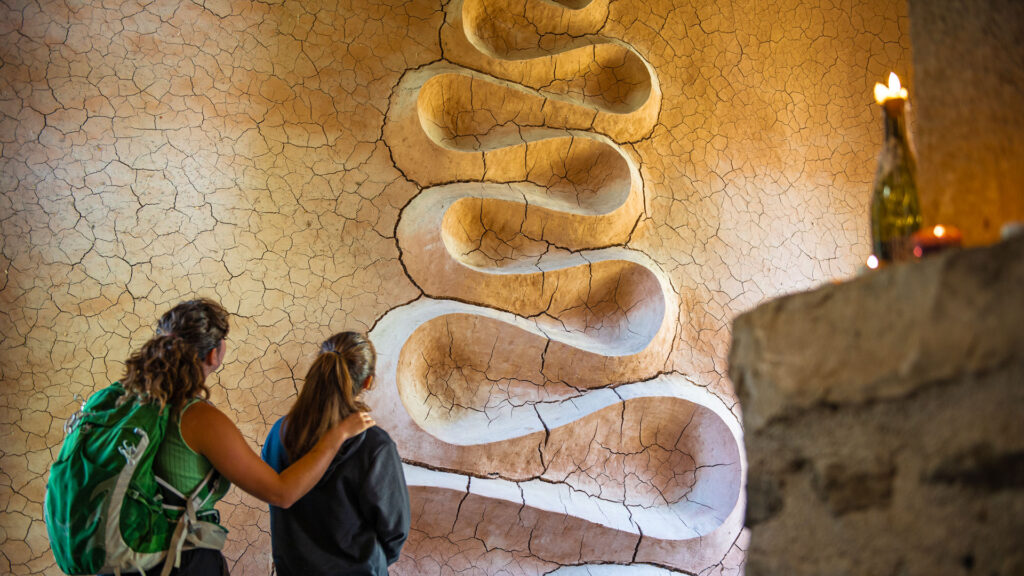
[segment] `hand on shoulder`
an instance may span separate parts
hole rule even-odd
[[[346,440],[355,436],[375,425],[375,422],[368,412],[357,412],[349,416],[331,430],[337,435],[339,442],[339,446]]]

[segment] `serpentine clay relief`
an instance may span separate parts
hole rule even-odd
[[[383,133],[398,169],[421,189],[400,213],[397,234],[403,267],[425,296],[386,314],[371,332],[381,354],[379,390],[371,397],[380,420],[402,447],[417,512],[414,524],[429,541],[473,542],[548,566],[649,562],[697,573],[722,561],[741,530],[743,460],[737,423],[720,399],[676,375],[664,374],[676,335],[679,298],[658,263],[628,244],[645,210],[644,183],[629,144],[649,136],[658,118],[662,98],[656,70],[625,40],[597,35],[607,18],[607,5],[597,1],[578,8],[556,4],[469,0],[449,3],[440,36],[446,59],[406,73],[393,93]],[[415,544],[408,552],[413,559],[429,550]]]

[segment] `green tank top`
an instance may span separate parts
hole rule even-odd
[[[180,432],[180,416],[171,419],[163,441],[155,457],[153,468],[156,475],[161,478],[182,494],[187,495],[197,488],[213,467],[207,458],[192,450],[186,443]],[[197,516],[204,517],[212,516],[218,517],[214,505],[227,493],[230,483],[218,473],[214,471],[209,488],[197,510]],[[185,405],[180,414],[184,413],[191,406],[202,399],[194,398]],[[220,518],[211,520],[217,523]]]

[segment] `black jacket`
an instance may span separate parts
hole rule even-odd
[[[396,561],[409,532],[410,522],[409,498],[401,463],[395,444],[382,428],[372,427],[363,433],[346,441],[317,485],[288,510],[270,506],[273,561],[280,576],[357,576],[387,576],[387,566]],[[262,452],[263,459],[279,472],[288,466],[289,460],[281,439],[282,418],[271,429]]]

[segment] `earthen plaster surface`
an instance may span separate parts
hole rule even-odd
[[[1024,31],[1024,4],[1010,0],[986,0],[975,2],[960,0],[910,1],[908,10],[915,22],[911,39],[915,45],[914,72],[918,80],[915,113],[919,127],[916,136],[924,224],[954,225],[962,229],[966,245],[984,245],[999,241],[1003,227],[1024,221],[1024,165],[1017,160],[1024,154],[1024,56],[1020,47]]]
[[[62,424],[81,398],[121,376],[125,356],[151,335],[155,316],[179,300],[200,295],[218,298],[233,314],[227,361],[212,381],[212,397],[258,448],[271,424],[288,409],[320,339],[345,328],[371,331],[381,356],[382,385],[369,400],[406,461],[414,508],[413,532],[396,574],[611,574],[629,564],[631,574],[740,574],[744,555],[740,410],[725,371],[730,321],[735,315],[772,296],[853,274],[867,253],[867,201],[882,126],[869,97],[873,82],[910,65],[905,9],[887,2],[746,1],[677,3],[622,0],[584,2],[177,2],[4,2],[0,8],[0,573],[56,574],[41,518],[46,472],[62,440]],[[221,505],[233,574],[267,574],[270,532],[265,505],[234,489]]]

